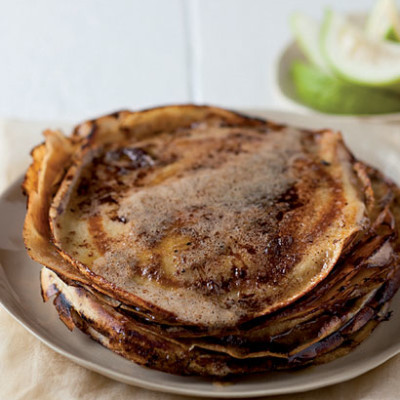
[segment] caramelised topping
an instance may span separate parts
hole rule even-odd
[[[65,254],[108,281],[176,315],[178,319],[189,323],[232,325],[257,315],[261,315],[295,299],[329,272],[345,244],[361,226],[364,209],[359,192],[352,185],[355,179],[348,153],[344,149],[340,136],[329,131],[316,134],[293,128],[278,127],[274,130],[257,127],[236,127],[219,125],[213,122],[167,131],[136,141],[129,138],[97,148],[84,164],[65,195],[53,204],[53,231],[56,243]]]

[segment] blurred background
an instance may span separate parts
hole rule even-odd
[[[327,3],[320,0],[158,0],[73,0],[65,1],[43,0],[1,0],[0,5],[0,117],[46,120],[77,121],[122,108],[135,109],[163,104],[188,102],[207,103],[234,108],[278,108],[279,104],[274,94],[274,64],[280,52],[292,37],[288,22],[290,14],[299,9],[308,15],[320,18]],[[336,0],[332,5],[338,11],[361,11],[371,8],[373,0]]]

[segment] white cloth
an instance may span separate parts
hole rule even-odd
[[[0,307],[0,400],[46,400],[61,399],[65,400],[76,399],[85,400],[93,399],[100,400],[127,399],[156,400],[190,399],[185,397],[153,392],[117,382],[83,368],[48,348],[19,325],[4,309]],[[394,400],[400,398],[400,354],[369,373],[347,382],[314,391],[279,397],[280,400],[348,400]],[[2,121],[0,125],[0,191],[24,171],[29,162],[29,151],[33,146],[41,141],[40,133],[44,127],[69,129],[69,124],[32,122]]]

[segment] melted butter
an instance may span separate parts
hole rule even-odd
[[[109,158],[101,156],[85,167],[81,177],[91,182],[87,191],[75,191],[70,202],[77,212],[68,215],[70,226],[86,226],[85,218],[94,215],[101,217],[103,225],[83,238],[105,254],[89,263],[94,272],[116,285],[177,316],[184,322],[229,325],[245,318],[264,313],[295,299],[324,277],[336,262],[346,238],[359,228],[357,220],[346,217],[359,207],[344,190],[352,182],[341,175],[351,173],[348,159],[340,159],[337,153],[339,136],[330,133],[315,135],[294,129],[286,128],[266,133],[248,128],[211,127],[164,134],[136,143],[116,143],[108,150]],[[68,249],[77,249],[77,243],[64,240],[63,245]],[[85,260],[86,249],[82,248],[73,256]],[[335,246],[331,247],[332,237],[340,238]],[[348,163],[348,169],[340,168],[340,163]],[[129,149],[124,153],[118,146]],[[329,165],[321,164],[322,157]],[[351,205],[345,210],[346,200]]]

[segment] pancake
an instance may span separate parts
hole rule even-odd
[[[202,121],[191,127],[182,126],[171,131],[155,131],[138,139],[133,128],[129,136],[106,145],[95,136],[81,147],[81,153],[67,173],[50,208],[50,222],[54,243],[65,258],[98,285],[119,293],[124,302],[162,310],[183,324],[225,328],[271,312],[296,300],[325,278],[343,251],[366,225],[365,206],[351,158],[339,134],[329,131],[314,133],[286,127],[271,128],[258,122],[256,126],[229,126],[226,120],[214,117],[210,122]]]
[[[137,112],[124,111],[79,124],[68,138],[58,131],[45,131],[45,143],[32,150],[33,162],[27,173],[23,188],[29,199],[24,229],[24,239],[29,255],[42,265],[41,282],[43,300],[52,298],[60,318],[69,329],[78,328],[109,349],[141,365],[180,375],[223,376],[303,367],[327,362],[344,355],[364,340],[381,321],[387,319],[389,303],[400,285],[399,256],[400,190],[378,171],[355,159],[346,147],[339,133],[329,130],[311,131],[248,117],[218,108],[202,106],[172,106]]]

